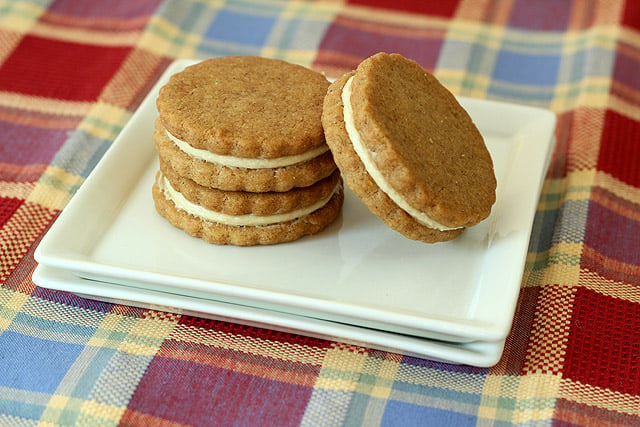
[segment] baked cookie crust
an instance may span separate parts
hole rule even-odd
[[[320,120],[323,99],[329,84],[323,75],[307,68],[279,60],[248,56],[231,56],[206,60],[189,67],[171,77],[168,83],[161,88],[157,101],[157,107],[164,127],[174,136],[188,143],[195,148],[207,150],[217,154],[248,158],[274,158],[303,153],[326,144]]]
[[[202,239],[212,244],[245,246],[278,244],[293,241],[309,235],[317,234],[335,221],[341,210],[344,198],[344,193],[341,185],[338,190],[324,206],[309,214],[290,221],[264,226],[233,226],[207,221],[177,208],[174,203],[166,198],[157,180],[152,187],[152,192],[156,210],[174,226],[184,231],[191,236]]]
[[[322,120],[327,141],[347,184],[369,209],[391,227],[409,238],[429,243],[450,240],[461,234],[464,228],[476,224],[488,216],[495,201],[496,182],[491,158],[480,134],[468,115],[448,90],[418,64],[399,55],[380,53],[362,62],[356,70],[343,76],[331,85],[325,98]],[[352,88],[350,102],[353,112],[353,122],[368,157],[367,161],[373,163],[383,181],[413,209],[423,213],[440,226],[432,227],[410,215],[382,190],[368,171],[354,147],[345,125],[343,90],[348,81]]]

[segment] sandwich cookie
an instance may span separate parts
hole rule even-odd
[[[154,138],[159,155],[172,165],[176,172],[204,186],[233,191],[286,191],[292,188],[308,186],[331,174],[336,167],[325,141],[321,120],[323,99],[329,84],[324,76],[307,68],[278,60],[256,57],[237,56],[210,59],[191,66],[171,77],[168,83],[161,88],[157,101],[158,117]]]
[[[365,60],[353,71],[332,83],[325,98],[322,119],[327,142],[347,184],[372,212],[392,228],[409,238],[429,243],[451,240],[460,235],[465,228],[476,224],[488,216],[495,201],[496,182],[492,160],[481,135],[467,113],[448,90],[438,82],[436,78],[418,64],[397,54],[379,53]]]
[[[187,178],[179,176],[166,162],[162,162],[153,187],[153,196],[157,211],[176,227],[182,229],[190,235],[215,244],[231,244],[241,246],[275,244],[295,240],[307,235],[316,234],[334,221],[340,212],[344,197],[341,176],[337,169],[331,175],[310,186],[296,188],[286,192],[233,192],[204,187]]]
[[[208,60],[192,66],[173,76],[160,91],[157,101],[159,116],[155,123],[154,140],[161,164],[152,189],[156,210],[172,224],[190,235],[215,244],[228,244],[244,246],[282,243],[320,232],[335,220],[340,212],[344,197],[341,176],[325,141],[321,120],[323,98],[329,84],[323,76],[306,68],[281,61],[255,57],[229,57]]]

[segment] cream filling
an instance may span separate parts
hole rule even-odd
[[[243,215],[229,215],[207,209],[188,200],[179,192],[172,187],[166,177],[162,176],[159,182],[160,187],[163,191],[166,198],[174,203],[176,208],[198,217],[204,220],[231,226],[265,226],[285,222],[299,218],[315,211],[326,205],[333,196],[340,189],[340,183],[338,183],[331,194],[325,198],[308,207],[281,214],[261,216],[251,214]]]
[[[454,230],[462,227],[450,228],[430,218],[427,214],[412,207],[408,203],[403,197],[386,182],[382,174],[373,161],[372,155],[364,146],[355,125],[353,117],[353,111],[351,103],[351,85],[353,76],[347,82],[344,87],[341,94],[343,105],[343,113],[346,131],[356,153],[364,165],[366,170],[376,184],[392,201],[416,220],[427,227],[443,231]]]
[[[328,146],[324,145],[301,154],[268,159],[252,158],[246,158],[216,154],[206,150],[195,148],[174,136],[165,129],[165,132],[169,139],[181,150],[193,158],[229,167],[234,167],[250,169],[260,169],[284,167],[310,160],[324,153],[329,150]]]

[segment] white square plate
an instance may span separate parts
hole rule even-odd
[[[290,243],[263,247],[214,246],[191,237],[172,226],[155,212],[150,190],[159,164],[152,139],[157,92],[170,76],[193,61],[176,61],[166,72],[43,239],[36,251],[36,260],[47,266],[70,271],[79,276],[147,290],[234,304],[403,334],[459,342],[504,340],[510,328],[521,281],[532,224],[542,184],[553,147],[554,113],[541,109],[480,100],[460,99],[483,135],[493,158],[498,182],[497,201],[489,218],[451,242],[430,245],[409,240],[382,224],[350,191],[346,191],[341,217],[322,233]]]
[[[271,329],[374,348],[379,350],[396,352],[411,356],[457,364],[464,364],[482,367],[491,367],[499,361],[506,341],[488,342],[454,343],[438,341],[387,332],[311,318],[225,303],[135,288],[109,283],[93,281],[81,278],[68,271],[47,267],[41,264],[36,267],[33,276],[34,283],[42,287],[71,292],[79,295],[112,303],[137,306],[156,310],[160,310]]]

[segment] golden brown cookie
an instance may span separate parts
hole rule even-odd
[[[329,84],[324,76],[307,68],[278,60],[245,56],[232,56],[206,60],[191,66],[171,77],[168,83],[161,88],[157,101],[159,116],[155,137],[160,153],[177,171],[202,185],[236,191],[285,191],[296,186],[306,186],[329,175],[335,168],[325,140],[321,120],[323,99]]]
[[[160,158],[171,165],[174,170],[181,175],[190,179],[205,187],[211,187],[231,191],[250,191],[255,192],[278,191],[287,191],[293,188],[309,186],[317,181],[326,177],[336,170],[336,165],[329,150],[310,160],[278,168],[262,168],[254,169],[238,167],[228,167],[215,162],[211,162],[195,158],[178,148],[165,133],[160,120],[158,118],[154,135],[154,142]]]
[[[363,61],[354,72],[349,73],[332,84],[325,98],[322,120],[328,144],[347,184],[369,209],[391,227],[410,238],[430,243],[452,239],[458,236],[464,228],[476,224],[488,216],[495,201],[496,181],[491,158],[482,137],[469,116],[450,92],[418,64],[397,54],[379,53]]]
[[[190,202],[208,210],[218,212],[225,215],[249,215],[266,216],[282,214],[297,210],[304,210],[329,199],[341,183],[340,173],[337,169],[329,176],[307,187],[297,187],[287,192],[263,192],[225,191],[199,185],[192,180],[176,173],[169,164],[160,160],[160,171],[171,187]]]
[[[167,197],[165,183],[162,179],[162,173],[158,172],[152,191],[156,209],[164,217],[174,226],[183,230],[190,235],[204,240],[208,242],[221,245],[228,244],[241,246],[264,245],[288,242],[298,239],[304,236],[315,234],[323,230],[335,220],[340,212],[344,197],[341,179],[327,202],[322,206],[308,213],[283,221],[261,225],[231,225],[204,219],[200,216],[192,214],[181,208],[177,207],[174,201]],[[242,215],[235,218],[243,218]]]

